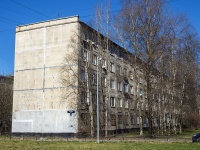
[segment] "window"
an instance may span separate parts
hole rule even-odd
[[[110,62],[110,70],[111,72],[115,72],[115,68],[114,63]]]
[[[124,92],[128,93],[128,84],[125,83],[124,86]]]
[[[131,115],[131,125],[135,124],[134,123],[134,117],[135,116]]]
[[[97,63],[97,56],[96,55],[92,55],[92,64],[96,65]]]
[[[130,102],[130,107],[129,105],[130,108],[134,109],[134,101],[132,99]]]
[[[104,41],[102,41],[101,44],[103,50],[107,49],[106,48],[106,42]]]
[[[140,118],[138,116],[137,119],[136,124],[139,124]]]
[[[127,69],[125,67],[123,71],[124,76],[127,76]]]
[[[104,59],[102,59],[102,68],[105,68],[106,66],[106,60]]]
[[[92,100],[93,104],[96,104],[97,99],[97,95],[93,93],[92,94]]]
[[[114,80],[111,79],[110,82],[110,87],[111,89],[115,89],[115,84]]]
[[[138,92],[137,87],[135,87],[135,94],[137,98]]]
[[[144,119],[144,124],[146,124],[147,126],[148,122],[148,118],[146,116]]]
[[[102,86],[105,87],[106,87],[106,77],[104,75],[102,78]]]
[[[119,99],[118,103],[118,107],[123,107],[123,103],[122,99]]]
[[[123,83],[119,82],[117,84],[117,89],[118,91],[122,91],[122,84]]]
[[[140,96],[144,95],[143,94],[143,90],[141,88],[140,90]]]
[[[140,104],[141,103],[137,102],[137,107],[136,105],[138,111],[139,108],[141,108]]]
[[[146,110],[148,110],[148,104],[146,102],[145,108],[146,106]]]
[[[117,82],[117,90],[120,91],[121,91],[121,85],[122,83],[121,82]]]
[[[130,86],[130,93],[133,94],[133,86]]]
[[[117,50],[117,57],[120,58],[122,56],[121,51],[122,50]]]
[[[92,75],[92,83],[96,85],[97,85],[97,75],[98,74],[94,73]]]
[[[110,54],[115,54],[115,51],[114,47],[110,47]]]
[[[83,58],[86,62],[88,59],[88,52],[85,48],[83,51]]]
[[[127,122],[129,122],[129,118],[127,114],[124,116],[124,124],[126,125],[130,124]]]
[[[130,79],[133,80],[133,74],[134,73],[130,72]]]
[[[110,105],[111,107],[115,107],[115,98],[114,97],[110,97]]]
[[[118,124],[122,124],[122,114],[118,114]]]
[[[116,126],[116,118],[115,114],[111,114],[111,126]]]
[[[155,124],[157,124],[157,119],[155,117],[153,120],[154,125]]]
[[[141,110],[145,109],[144,108],[144,103],[142,101],[141,106]]]
[[[151,107],[153,107],[153,111],[156,111],[156,104],[155,104]]]
[[[84,49],[89,49],[90,47],[89,43],[88,43],[84,41],[83,40],[83,45]]]
[[[127,107],[128,109],[128,100],[125,100],[124,104],[126,109]]]
[[[121,66],[119,65],[117,65],[116,70],[118,74],[121,74]]]
[[[81,103],[87,103],[87,93],[84,91],[82,91],[81,94]]]
[[[82,81],[86,81],[87,77],[86,79],[86,75],[85,70],[81,70],[81,79]]]
[[[106,95],[103,95],[102,99],[103,103],[104,105],[106,100]]]

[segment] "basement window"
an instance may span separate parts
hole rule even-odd
[[[116,118],[115,114],[111,114],[111,126],[116,126]]]

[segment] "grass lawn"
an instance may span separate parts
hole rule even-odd
[[[194,134],[195,133],[200,133],[200,130],[198,130],[185,129],[182,134],[173,134],[169,136],[168,137],[168,132],[164,133],[164,134],[163,136],[159,135],[158,137],[162,137],[160,138],[165,137],[174,138],[187,139],[191,139],[191,138]],[[129,138],[134,137],[132,138],[137,137],[139,137],[139,130],[138,132],[130,133],[119,134],[116,136],[121,137],[127,138],[125,137]],[[147,136],[149,135],[147,131],[144,131],[144,135],[142,136]]]
[[[191,138],[194,133],[200,132],[200,130],[184,130],[183,134],[171,135],[168,137],[171,139],[176,138],[183,139],[185,140],[179,140],[179,143],[175,140],[170,140],[168,141],[161,137],[159,141],[159,137],[153,140],[138,140],[135,137],[139,137],[139,132],[132,133],[120,134],[115,137],[117,140],[121,140],[122,136],[124,141],[118,142],[103,142],[99,144],[98,144],[94,142],[82,142],[72,141],[74,142],[67,141],[63,141],[67,139],[57,139],[57,141],[54,140],[50,141],[36,141],[36,139],[26,139],[22,140],[18,139],[9,139],[9,136],[0,136],[0,150],[3,149],[5,150],[10,149],[17,149],[24,150],[31,149],[40,149],[45,150],[56,149],[60,150],[61,149],[67,149],[71,150],[76,149],[88,149],[93,150],[91,149],[104,150],[108,149],[111,150],[127,150],[131,149],[136,150],[166,150],[164,149],[171,150],[193,150],[200,149],[200,143],[193,143],[191,142]],[[135,142],[126,142],[126,140],[130,139],[134,139],[135,138]],[[145,132],[145,136],[149,133]],[[165,136],[162,137],[166,137],[166,134]]]
[[[23,140],[1,140],[0,143],[0,149],[6,149],[4,150],[11,149],[18,149],[22,150],[33,149],[40,149],[44,150],[55,149],[61,150],[59,149],[67,149],[71,150],[76,149],[88,149],[93,150],[91,149],[103,150],[107,149],[112,150],[127,150],[131,149],[136,150],[166,150],[164,149],[171,150],[194,150],[199,149],[200,145],[200,143],[176,143],[170,142],[166,143],[160,142],[106,142],[98,144],[94,142],[75,142],[55,141],[43,141]]]

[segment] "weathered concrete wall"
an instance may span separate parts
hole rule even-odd
[[[68,46],[71,36],[78,33],[78,17],[73,17],[64,19],[48,21],[29,25],[20,26],[16,28],[15,62],[14,83],[13,113],[12,133],[77,133],[77,114],[70,115],[67,111],[72,109],[69,104],[70,96],[68,100],[64,99],[62,95],[66,91],[70,92],[72,87],[66,87],[61,83],[60,76],[60,70],[63,65],[64,58],[68,52],[69,53],[74,50]],[[71,100],[75,101],[77,96],[72,94],[71,96]],[[79,68],[74,67],[75,73]],[[76,86],[72,88],[76,88]]]

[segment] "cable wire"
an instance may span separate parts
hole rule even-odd
[[[23,15],[28,17],[32,17],[38,19],[43,19],[41,18],[40,18],[26,14],[22,13],[18,11],[13,10],[8,8],[2,7],[0,5],[0,8],[6,10],[6,11],[15,13]]]
[[[22,23],[17,21],[7,18],[0,16],[0,18],[2,18],[9,21],[21,24],[24,24]]]
[[[9,0],[12,1],[14,3],[15,3],[28,9],[41,15],[46,17],[50,19],[50,17],[38,11],[24,5],[20,3],[13,0]]]

